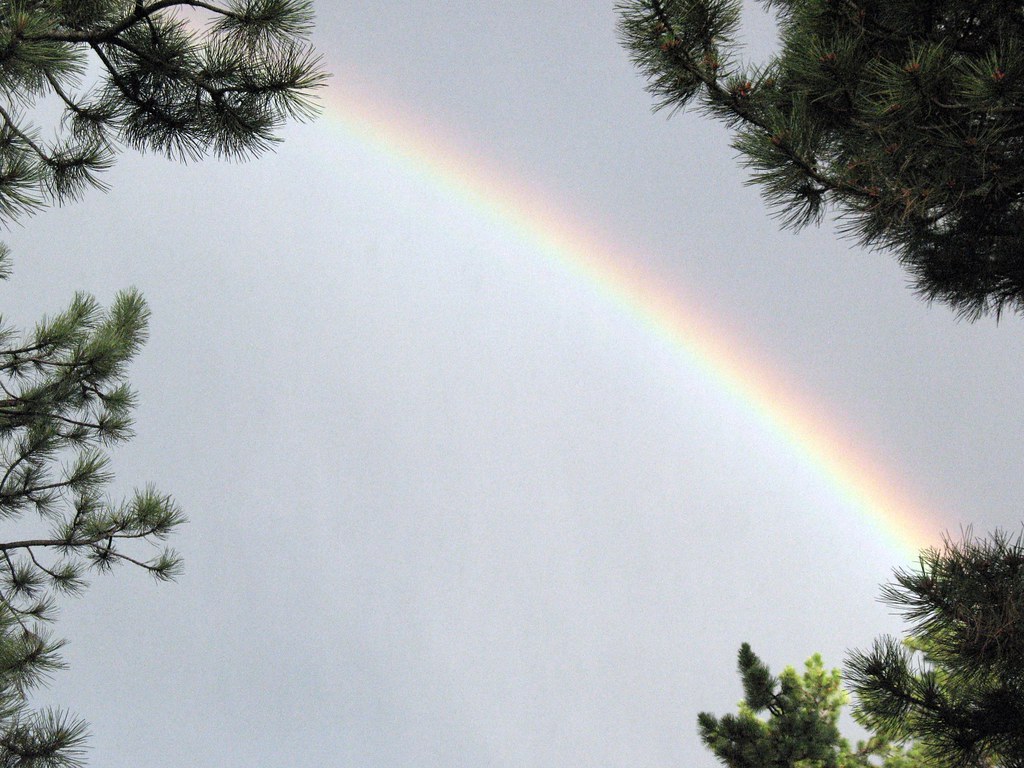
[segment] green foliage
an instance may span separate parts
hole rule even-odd
[[[84,745],[87,734],[86,723],[63,712],[51,710],[33,711],[27,706],[26,697],[29,690],[42,682],[50,672],[64,667],[57,654],[63,643],[54,641],[37,626],[28,625],[9,610],[0,610],[0,765],[16,768],[70,768],[83,765]]]
[[[741,0],[627,0],[620,4],[622,37],[661,107],[681,108],[694,103],[735,130],[735,145],[753,172],[751,179],[786,225],[796,227],[819,221],[830,205],[848,230],[864,244],[893,250],[926,298],[946,302],[967,317],[1005,310],[1024,311],[1024,120],[1024,18],[1019,3],[999,0],[965,3],[954,0],[761,0],[778,18],[780,51],[760,67],[738,64],[732,38],[737,28]]]
[[[902,643],[891,637],[881,637],[868,652],[854,652],[848,661],[849,679],[858,699],[856,715],[864,725],[891,739],[914,739],[933,766],[1024,767],[1024,540],[998,532],[986,540],[967,536],[958,544],[947,539],[942,548],[925,550],[915,571],[896,571],[896,582],[883,590],[883,598],[910,622],[909,639]]]
[[[309,0],[228,0],[224,2],[104,0],[0,0],[0,223],[50,202],[74,199],[88,186],[102,186],[99,175],[112,164],[118,144],[162,153],[179,160],[195,159],[207,153],[237,159],[265,152],[278,140],[275,133],[287,118],[305,118],[316,112],[312,95],[326,80],[318,57],[307,42],[313,16]],[[56,102],[64,112],[54,138],[44,141],[25,115],[48,100]],[[96,79],[83,87],[88,74]]]
[[[308,41],[313,16],[309,0],[0,0],[0,225],[48,203],[74,199],[89,186],[103,187],[99,175],[111,165],[119,146],[156,151],[185,162],[207,154],[241,159],[264,152],[277,141],[276,133],[286,119],[310,117],[316,111],[313,96],[326,77]],[[126,368],[145,340],[148,310],[137,291],[119,293],[107,311],[88,295],[77,295],[65,311],[40,321],[32,332],[21,335],[0,320],[0,520],[19,537],[0,543],[0,766],[7,768],[54,768],[82,765],[85,724],[61,712],[30,710],[27,694],[61,666],[60,643],[48,635],[57,596],[80,593],[88,571],[107,571],[123,562],[142,569],[160,581],[175,577],[180,567],[179,555],[161,544],[185,519],[172,498],[148,487],[123,500],[111,500],[106,492],[112,479],[106,448],[131,437],[131,412],[136,399],[126,380]],[[62,113],[51,139],[44,140],[29,117],[56,106]],[[0,246],[0,279],[7,276],[7,252]]]
[[[112,478],[106,449],[131,437],[131,411],[136,399],[126,381],[126,368],[145,340],[149,311],[137,291],[119,293],[109,310],[103,310],[92,297],[79,293],[64,312],[42,319],[29,334],[20,334],[0,320],[0,516],[10,532],[17,525],[23,536],[0,543],[0,766],[80,766],[86,725],[62,712],[29,710],[26,694],[62,666],[59,655],[63,642],[52,640],[46,625],[54,619],[55,596],[81,592],[87,571],[106,571],[123,562],[144,569],[159,581],[173,578],[180,569],[180,557],[167,547],[153,549],[185,521],[173,499],[148,487],[119,502],[106,494]]]
[[[959,543],[946,538],[942,547],[923,551],[917,569],[896,571],[894,583],[883,588],[883,600],[910,622],[909,636],[902,641],[883,635],[868,652],[853,651],[847,661],[847,681],[855,697],[854,718],[874,735],[851,750],[835,726],[846,699],[837,670],[826,673],[818,656],[811,657],[801,677],[791,667],[776,679],[745,643],[739,651],[739,667],[745,695],[737,714],[718,718],[703,712],[698,719],[703,742],[728,768],[868,768],[1024,768],[1024,537],[997,532],[985,539],[974,538],[969,531]]]
[[[802,675],[789,666],[777,679],[756,655],[745,642],[739,650],[738,664],[745,694],[737,713],[718,717],[702,712],[697,719],[702,740],[721,762],[730,768],[866,768],[880,764],[887,768],[923,768],[915,753],[906,751],[880,738],[858,743],[854,750],[839,732],[838,721],[842,708],[847,702],[838,670],[825,671],[820,655],[815,654],[807,661]]]

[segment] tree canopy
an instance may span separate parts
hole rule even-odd
[[[971,319],[987,312],[1024,311],[1024,14],[1018,2],[991,0],[967,3],[951,0],[761,0],[777,19],[780,35],[777,54],[758,66],[741,62],[735,39],[740,27],[740,0],[628,0],[620,3],[622,38],[661,106],[673,109],[694,105],[726,123],[735,133],[734,142],[771,208],[787,226],[798,228],[819,220],[831,207],[846,231],[865,245],[893,250],[924,297],[947,303]]]

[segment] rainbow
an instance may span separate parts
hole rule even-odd
[[[607,245],[546,202],[540,204],[535,190],[520,191],[503,175],[417,127],[411,118],[347,87],[334,87],[324,96],[324,118],[360,143],[426,179],[440,191],[485,216],[501,220],[532,249],[584,283],[621,312],[672,347],[687,365],[751,414],[751,418],[822,477],[879,534],[903,556],[914,558],[921,548],[937,544],[941,534],[940,516],[915,504],[888,476],[816,413],[821,412],[793,393],[773,371],[752,361],[753,356],[708,320],[707,315],[669,291],[627,251]]]

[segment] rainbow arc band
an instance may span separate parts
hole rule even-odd
[[[598,241],[548,204],[538,205],[536,195],[518,192],[505,175],[487,170],[482,164],[414,126],[417,122],[382,104],[379,98],[367,98],[348,88],[333,87],[324,94],[324,120],[373,151],[423,177],[452,198],[490,218],[500,219],[530,247],[584,283],[628,318],[671,346],[690,368],[722,390],[762,428],[821,476],[901,557],[914,559],[922,548],[940,543],[943,517],[915,503],[865,455],[858,453],[850,441],[817,414],[819,410],[796,398],[775,374],[751,361],[754,357],[709,322],[706,316],[663,287],[625,251]]]

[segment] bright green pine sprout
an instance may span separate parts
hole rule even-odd
[[[876,736],[853,745],[839,733],[838,723],[842,708],[848,703],[848,694],[842,689],[839,669],[825,670],[820,656],[816,654],[806,661],[802,675],[789,666],[777,678],[745,642],[738,653],[738,664],[744,695],[736,713],[719,717],[703,712],[698,717],[699,732],[703,742],[719,761],[729,768],[763,768],[767,766],[792,766],[802,768],[926,768],[916,747],[906,748],[883,737]]]

